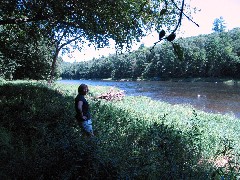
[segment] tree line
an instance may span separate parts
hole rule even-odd
[[[99,78],[102,79],[106,78],[119,79],[127,78],[133,80],[138,78],[151,79],[198,77],[225,77],[240,78],[240,28],[235,28],[227,32],[215,32],[211,34],[185,38],[179,38],[174,43],[181,47],[180,57],[173,51],[175,50],[171,43],[167,42],[162,43],[153,47],[148,48],[141,45],[138,50],[128,53],[111,55],[107,57],[95,58],[89,61],[69,63],[70,62],[63,62],[61,66],[61,77],[64,79],[95,79]]]

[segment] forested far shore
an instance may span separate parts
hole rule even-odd
[[[240,28],[235,28],[227,32],[215,32],[211,34],[184,38],[180,38],[175,41],[174,46],[170,43],[166,42],[159,44],[154,47],[145,47],[143,43],[138,50],[131,52],[116,55],[111,55],[107,57],[102,57],[98,59],[95,58],[89,61],[76,62],[72,63],[62,61],[60,73],[62,79],[105,79],[109,78],[117,80],[122,79],[130,79],[134,80],[139,79],[146,79],[159,80],[173,78],[194,78],[198,77],[207,78],[240,78]],[[180,46],[182,48],[175,48]]]

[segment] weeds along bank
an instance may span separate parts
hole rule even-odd
[[[113,101],[97,100],[93,97],[110,90],[106,87],[90,87],[90,93],[89,100],[94,120],[93,124],[97,137],[93,139],[85,139],[80,135],[79,128],[74,119],[74,98],[77,92],[77,86],[69,86],[58,84],[50,88],[43,83],[27,82],[16,82],[12,83],[5,83],[0,86],[1,106],[1,115],[0,138],[1,148],[0,152],[1,164],[0,178],[45,178],[50,177],[62,179],[75,179],[84,177],[88,179],[106,178],[131,179],[208,179],[212,177],[219,178],[223,176],[231,178],[236,176],[239,160],[236,155],[239,151],[239,120],[232,117],[208,114],[194,110],[188,106],[173,106],[166,103],[154,101],[144,97],[125,97],[120,101]]]
[[[119,101],[107,102],[102,101],[97,103],[93,102],[97,111],[94,115],[97,120],[96,127],[100,132],[99,137],[107,137],[110,135],[110,140],[106,146],[106,151],[114,156],[120,152],[119,149],[113,149],[121,144],[123,148],[121,150],[122,163],[121,167],[125,167],[131,164],[131,169],[142,167],[147,169],[149,174],[145,176],[141,178],[157,179],[160,177],[164,179],[183,179],[186,177],[196,179],[196,174],[201,179],[207,179],[211,176],[217,178],[223,177],[234,178],[239,174],[239,167],[240,137],[239,133],[240,127],[240,120],[233,117],[206,113],[196,110],[189,105],[171,105],[167,103],[152,100],[146,97],[136,97],[126,96],[123,100]],[[114,148],[109,152],[109,145]],[[146,174],[141,168],[141,173]],[[94,88],[94,93],[98,92]]]

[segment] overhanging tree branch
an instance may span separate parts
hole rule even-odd
[[[182,0],[182,5],[180,11],[179,19],[177,24],[175,28],[172,32],[173,33],[175,33],[180,26],[181,25],[182,17],[182,16],[184,12],[183,13],[184,7],[184,0]],[[178,9],[179,9],[173,0],[170,0],[174,3],[172,4],[175,4]]]
[[[173,4],[174,4],[177,9],[181,11],[181,14],[182,14],[186,17],[189,19],[187,20],[189,20],[195,24],[195,25],[199,27],[199,25],[195,22],[188,16],[183,12],[183,7],[180,9],[176,4],[174,1],[175,0],[171,0]],[[181,4],[184,5],[184,3]],[[183,0],[183,1],[184,1],[185,0]],[[181,15],[181,16],[182,16],[183,15]]]
[[[33,1],[17,0],[19,1],[7,1],[5,4],[6,10],[3,15],[0,15],[0,25],[11,24],[17,24],[31,22],[38,22],[38,27],[40,31],[45,31],[44,35],[55,45],[53,66],[53,70],[56,62],[57,55],[61,49],[68,44],[81,38],[85,38],[93,43],[106,45],[106,39],[111,38],[115,40],[116,44],[120,46],[128,42],[131,44],[133,39],[141,38],[145,35],[143,30],[148,30],[154,27],[154,23],[160,26],[164,25],[168,27],[172,26],[174,22],[178,20],[175,15],[180,15],[178,24],[174,31],[175,32],[180,25],[183,14],[183,5],[181,13],[175,10],[179,9],[174,2],[174,0],[158,0],[154,1],[142,0],[111,1],[111,5],[108,1],[85,1],[78,0],[70,1],[59,1],[59,3],[45,0]],[[162,20],[162,16],[167,12],[167,6],[171,2],[173,11]],[[11,10],[7,8],[10,2],[15,3]],[[159,7],[165,2],[166,8],[160,9]],[[11,14],[13,8],[14,14]],[[30,27],[33,23],[29,23]]]
[[[65,43],[64,43],[58,48],[61,49],[65,46],[73,42],[82,37],[83,36],[78,36],[74,38],[70,40],[69,40]]]
[[[156,45],[164,39],[166,39],[170,42],[172,42],[175,38],[176,37],[175,33],[179,27],[180,27],[183,16],[183,15],[185,16],[192,22],[199,27],[199,25],[195,22],[188,16],[184,13],[184,8],[185,2],[186,1],[182,0],[182,5],[180,9],[175,2],[173,1],[175,0],[171,0],[171,1],[175,7],[179,10],[180,10],[180,12],[178,22],[175,28],[168,37],[164,38],[160,38],[157,42],[156,41],[150,50],[151,51],[153,50]],[[174,50],[175,52],[175,47]]]

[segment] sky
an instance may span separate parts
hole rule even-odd
[[[209,34],[213,32],[212,29],[214,20],[222,16],[226,24],[226,30],[230,30],[236,27],[240,27],[240,0],[185,0],[189,3],[191,7],[195,7],[200,10],[193,14],[192,15],[192,20],[198,24],[199,24],[199,27],[190,21],[185,17],[183,18],[181,28],[180,26],[180,31],[177,35],[177,37],[185,37],[196,36],[202,34]],[[90,60],[95,57],[96,58],[103,56],[107,56],[115,53],[114,42],[110,40],[110,46],[104,48],[96,49],[92,46],[93,47],[84,47],[81,52],[76,50],[68,54],[62,56],[63,60],[67,62],[72,62],[76,61],[77,62]],[[158,39],[158,34],[155,32],[140,40],[142,41],[137,44],[134,44],[132,50],[138,49],[139,45],[143,43],[148,47],[152,46]]]

